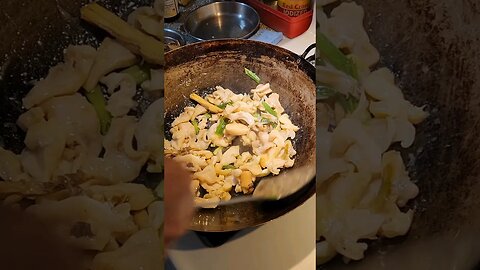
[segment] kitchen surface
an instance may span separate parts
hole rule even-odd
[[[173,248],[168,251],[169,257],[167,264],[167,269],[172,270],[209,269],[213,270],[220,269],[287,269],[302,270],[315,268],[315,199],[313,195],[303,204],[281,217],[260,226],[230,233],[203,233],[189,232],[180,239]],[[289,38],[261,23],[258,30],[249,38],[277,45],[300,55],[311,45],[315,43],[315,13],[307,30],[293,38]],[[172,22],[165,23],[165,28],[178,31],[186,44],[198,41],[186,34],[183,24],[191,11],[215,1],[201,0],[190,2],[186,7],[179,6],[180,15]],[[314,50],[310,51],[308,56],[313,54]]]
[[[308,28],[301,34],[293,38],[289,38],[265,25],[264,23],[260,22],[259,29],[248,39],[252,39],[267,42],[287,49],[300,55],[311,45],[315,43],[315,9],[313,9],[313,19]],[[189,14],[200,7],[216,1],[208,0],[194,0],[186,6],[179,6],[179,15],[174,21],[165,23],[165,29],[177,31],[175,34],[181,34],[181,37],[186,44],[188,44],[196,42],[195,38],[187,34],[183,25]],[[308,55],[311,55],[315,52],[311,51]],[[169,34],[165,33],[168,39]]]

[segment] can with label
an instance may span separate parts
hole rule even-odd
[[[165,0],[165,21],[168,22],[173,21],[177,18],[179,17],[179,13],[178,0]]]
[[[278,0],[277,3],[278,9],[283,13],[291,17],[296,17],[309,11],[310,7],[310,0]]]

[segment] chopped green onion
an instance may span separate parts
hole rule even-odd
[[[137,85],[139,85],[143,83],[145,81],[150,79],[150,70],[148,67],[144,66],[134,65],[122,71],[122,73],[124,73],[128,74],[133,77]]]
[[[336,91],[328,87],[324,86],[317,86],[316,89],[316,99],[319,100],[323,100],[328,99],[336,95],[337,93]]]
[[[261,123],[269,125],[273,127],[273,128],[277,127],[278,123],[277,125],[277,122],[272,121],[269,119],[262,117],[261,122]]]
[[[199,134],[200,129],[198,125],[198,121],[195,119],[194,118],[191,122],[194,128],[196,136],[198,134]]]
[[[223,150],[223,147],[220,146],[216,148],[213,152],[214,155],[216,155]]]
[[[252,71],[246,68],[244,68],[245,74],[248,76],[258,84],[259,82],[260,84],[260,77],[257,75]]]
[[[231,169],[236,169],[236,167],[234,165],[230,164],[226,165],[224,165],[222,166],[222,170]]]
[[[336,96],[336,101],[342,106],[346,113],[353,113],[357,107],[359,102],[359,100],[355,97],[350,94],[349,94],[347,98],[345,95],[338,93]]]
[[[352,60],[342,53],[343,52],[334,45],[324,34],[319,31],[318,30],[316,34],[317,48],[321,58],[325,60],[334,66],[334,67],[356,79],[358,79],[357,69],[354,62]]]
[[[276,117],[278,117],[276,112],[268,103],[264,102],[262,102],[262,104],[266,111],[272,115]]]
[[[107,133],[111,123],[112,115],[106,109],[106,102],[104,97],[102,91],[101,87],[98,85],[91,91],[86,91],[85,93],[87,100],[91,103],[95,110],[99,119],[100,127],[101,134],[104,135]]]
[[[221,105],[218,105],[216,106],[222,109],[225,109],[227,105],[231,105],[234,103],[231,101],[227,102],[226,102],[219,104]]]
[[[213,116],[209,113],[207,113],[203,115],[207,118],[205,119],[209,119]]]
[[[224,117],[220,117],[219,122],[218,120],[218,125],[216,129],[215,134],[222,136],[224,133],[225,128],[227,124],[227,121]]]

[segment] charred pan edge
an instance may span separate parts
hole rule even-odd
[[[277,46],[257,41],[245,40],[226,39],[224,40],[207,41],[203,42],[190,44],[170,51],[165,53],[166,67],[167,71],[171,67],[200,58],[208,53],[225,51],[232,52],[238,51],[244,54],[248,51],[248,56],[255,57],[266,56],[278,59],[288,64],[298,67],[310,77],[315,84],[315,67],[300,56],[292,52]],[[180,49],[182,50],[182,54],[177,53],[175,52]]]

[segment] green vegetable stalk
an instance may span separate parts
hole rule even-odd
[[[328,99],[336,95],[337,93],[335,90],[328,87],[324,86],[317,85],[316,90],[316,99],[319,100],[323,100]]]
[[[222,166],[222,170],[231,169],[236,169],[236,167],[234,165],[230,164],[226,165],[224,165]]]
[[[221,117],[218,122],[218,125],[215,132],[218,135],[223,136],[225,128],[227,124],[227,120],[223,117]]]
[[[248,76],[258,84],[259,82],[260,84],[260,77],[257,75],[252,71],[246,68],[244,68],[244,71],[247,76]]]
[[[223,147],[220,146],[216,148],[213,152],[214,155],[216,155],[223,150]]]
[[[101,88],[98,84],[92,91],[86,91],[85,95],[86,95],[87,99],[93,106],[96,112],[99,119],[100,125],[100,130],[102,135],[105,135],[107,133],[111,123],[112,115],[106,109],[106,102],[102,92]]]
[[[316,35],[316,39],[317,49],[321,57],[332,65],[339,70],[347,74],[356,79],[358,79],[357,69],[354,62],[352,60],[342,53],[343,52],[334,45],[324,34],[317,30]]]
[[[197,134],[198,136],[200,129],[198,125],[198,121],[195,119],[194,118],[191,122],[194,128],[196,136]]]
[[[231,101],[227,102],[226,102],[219,104],[221,105],[216,106],[222,109],[224,109],[228,106],[226,105],[231,105],[234,103]]]
[[[353,113],[357,107],[359,102],[359,100],[355,97],[349,94],[347,98],[345,95],[338,93],[337,93],[335,97],[337,102],[340,104],[346,113]]]
[[[268,103],[264,102],[262,102],[262,104],[266,111],[270,114],[276,117],[278,117],[277,113]]]
[[[139,85],[143,83],[145,81],[150,79],[150,70],[148,67],[144,66],[134,65],[122,71],[122,73],[124,73],[128,74],[133,77],[137,85]]]
[[[266,118],[262,117],[261,122],[261,123],[269,125],[273,127],[274,128],[276,128],[278,124],[277,123],[277,122],[272,121]]]

